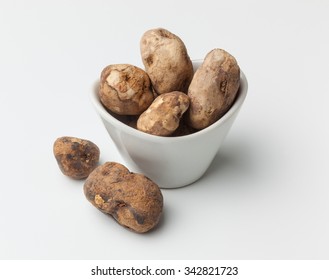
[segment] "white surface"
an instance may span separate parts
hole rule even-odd
[[[0,0],[0,108],[1,132],[0,259],[253,259],[329,259],[329,177],[328,173],[329,139],[328,26],[329,1],[321,1],[175,1],[155,2],[147,1],[46,1]],[[52,153],[53,142],[59,136],[70,135],[89,139],[97,143],[102,152],[101,160],[121,161],[89,99],[89,89],[105,65],[112,63],[129,63],[140,66],[139,39],[145,30],[160,26],[169,29],[183,39],[192,58],[202,58],[211,49],[217,47],[224,48],[237,58],[249,81],[249,89],[246,101],[221,151],[203,178],[189,187],[163,191],[165,201],[164,216],[160,225],[155,231],[144,235],[132,233],[95,209],[84,197],[82,190],[83,181],[74,181],[61,175]]]

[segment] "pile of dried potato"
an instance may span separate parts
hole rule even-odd
[[[240,83],[240,69],[235,58],[223,49],[214,49],[207,54],[202,64],[194,73],[193,66],[184,43],[178,36],[162,28],[156,28],[143,33],[140,43],[141,55],[145,70],[129,64],[115,64],[105,67],[101,73],[99,89],[99,98],[104,107],[113,115],[128,125],[147,133],[160,136],[180,136],[192,133],[209,126],[215,122],[225,114],[234,102]]]
[[[106,109],[114,116],[128,125],[147,133],[160,136],[180,136],[189,134],[204,128],[215,122],[226,113],[234,101],[240,84],[240,69],[234,57],[222,49],[214,49],[207,54],[202,64],[194,73],[193,66],[183,42],[179,37],[164,29],[159,28],[147,31],[141,38],[141,54],[145,70],[129,64],[116,64],[105,67],[101,73],[99,91],[99,98]],[[163,196],[158,185],[142,174],[135,174],[119,163],[109,162],[99,165],[100,151],[96,144],[88,140],[67,136],[56,139],[53,146],[53,153],[63,174],[75,179],[86,179],[84,186],[84,193],[88,201],[101,211],[112,216],[120,224],[136,232],[143,233],[153,229],[159,222],[163,209]]]

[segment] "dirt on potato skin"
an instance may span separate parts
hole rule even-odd
[[[236,97],[240,84],[240,68],[235,58],[223,49],[214,49],[206,55],[203,63],[196,71],[189,87],[188,91],[188,95],[190,98],[190,106],[187,115],[187,119],[188,125],[196,129],[202,129],[208,127],[222,117],[229,109],[232,105]]]
[[[154,135],[161,136],[170,136],[179,126],[180,121],[183,115],[188,108],[190,103],[189,98],[185,93],[177,91],[165,93],[158,96],[153,102],[148,109],[141,114],[137,121],[137,129],[144,132]]]
[[[87,178],[90,173],[95,169],[98,164],[100,155],[100,151],[97,145],[92,142],[88,140],[75,137],[65,136],[56,139],[53,146],[53,152],[58,165],[63,174],[74,179],[82,179]]]
[[[105,108],[119,115],[139,115],[151,104],[154,98],[154,95],[152,90],[150,78],[144,70],[136,66],[128,64],[114,64],[106,66],[102,71],[101,74],[98,94],[101,102]]]
[[[157,28],[146,31],[142,36],[140,42],[140,50],[142,59],[145,69],[151,80],[153,88],[157,94],[161,94],[176,91],[180,91],[187,93],[188,88],[193,76],[193,66],[185,45],[181,38],[167,30],[163,28]]]
[[[98,209],[104,213],[111,215],[119,224],[139,233],[143,233],[151,230],[158,224],[163,210],[163,197],[160,189],[158,185],[144,175],[131,172],[122,164],[114,162],[107,162],[102,165],[97,167],[88,177],[84,185],[84,193],[88,201]]]

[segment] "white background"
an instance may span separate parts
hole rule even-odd
[[[1,129],[0,240],[0,259],[329,259],[329,147],[329,88],[328,19],[329,2],[325,0],[293,1],[147,1],[111,1],[107,0],[77,1],[0,0],[0,111]],[[250,82],[247,99],[220,152],[203,178],[189,187],[163,191],[165,203],[163,219],[157,229],[147,234],[136,234],[118,225],[114,220],[95,209],[85,198],[82,191],[83,181],[75,181],[62,175],[52,153],[52,146],[57,137],[67,135],[90,139],[101,148],[101,161],[122,161],[89,100],[92,85],[106,65],[114,63],[128,63],[140,66],[139,41],[145,30],[161,26],[180,36],[185,43],[192,59],[203,58],[212,48],[223,48],[235,56]]]

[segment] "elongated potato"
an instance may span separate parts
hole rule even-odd
[[[98,166],[88,177],[84,185],[84,192],[88,201],[98,209],[103,212],[112,216],[121,225],[127,227],[136,232],[143,233],[149,231],[157,225],[160,219],[163,208],[163,197],[160,189],[157,184],[152,181],[144,175],[130,172],[124,165],[114,162],[107,162],[102,165]]]
[[[214,49],[207,54],[202,65],[196,71],[188,90],[188,95],[190,98],[190,107],[187,113],[188,121],[189,125],[196,129],[202,129],[214,123],[226,113],[233,103],[240,85],[240,69],[235,58],[223,49]]]
[[[142,59],[145,69],[151,80],[153,87],[157,94],[161,94],[176,91],[181,91],[186,93],[193,76],[193,68],[192,63],[188,55],[187,50],[183,42],[179,37],[165,29],[161,28],[152,29],[144,33],[140,42],[140,46]]]
[[[148,109],[141,114],[137,121],[137,129],[150,134],[161,136],[166,136],[170,135],[178,128],[181,118],[188,108],[189,106],[189,99],[187,95],[182,92],[175,91],[173,92],[167,93],[159,95],[153,102]]]

